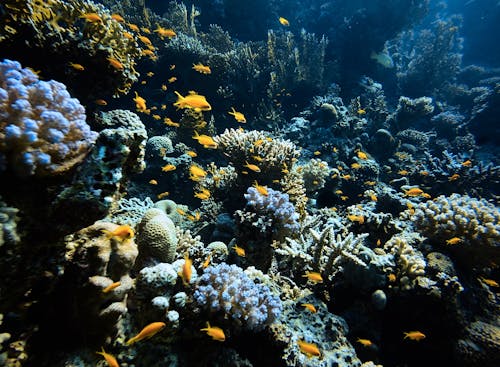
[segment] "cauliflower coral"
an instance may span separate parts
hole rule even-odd
[[[65,85],[56,81],[41,81],[30,69],[24,68],[17,61],[5,60],[0,63],[0,171],[9,169],[21,176],[35,175],[39,176],[56,174],[66,171],[84,159],[90,148],[94,143],[98,134],[92,131],[86,122],[85,110],[78,100],[70,96]]]

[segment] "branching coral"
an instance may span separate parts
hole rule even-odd
[[[287,140],[272,139],[262,132],[258,131],[246,131],[235,129],[226,129],[224,133],[214,137],[219,149],[235,167],[238,171],[245,170],[245,163],[256,164],[260,170],[260,177],[263,177],[263,183],[270,183],[273,179],[280,179],[283,175],[282,169],[290,169],[296,159],[300,154],[293,143]],[[260,157],[257,162],[253,157]]]
[[[254,187],[249,187],[245,196],[247,200],[247,206],[245,210],[236,212],[242,223],[249,223],[254,228],[258,228],[261,233],[272,233],[275,237],[279,238],[287,235],[291,235],[300,228],[298,220],[300,216],[295,212],[295,208],[289,201],[288,195],[269,188],[267,190],[268,195],[263,195]]]
[[[98,136],[92,131],[85,121],[86,117],[84,108],[77,99],[71,97],[67,91],[65,85],[55,81],[40,81],[32,71],[22,68],[18,62],[6,60],[0,64],[0,169],[8,168],[20,175],[52,175],[64,172],[83,160]]]
[[[207,267],[198,280],[194,294],[194,298],[197,303],[202,306],[213,312],[222,312],[234,320],[238,320],[243,327],[253,330],[259,330],[270,324],[279,317],[282,307],[279,297],[273,295],[268,287],[261,283],[257,283],[251,278],[239,266],[222,263],[217,265]]]
[[[478,246],[485,247],[498,246],[500,239],[500,213],[497,207],[483,199],[472,198],[466,195],[453,194],[449,197],[443,196],[439,196],[434,200],[419,204],[416,208],[412,220],[420,232],[434,241],[443,244],[452,237],[458,237],[462,239],[462,246]]]
[[[396,275],[399,280],[401,287],[406,290],[410,289],[415,286],[415,281],[417,277],[420,277],[425,275],[426,262],[422,254],[413,247],[424,239],[416,233],[404,231],[404,232],[395,235],[385,243],[384,250],[393,255],[397,270],[396,271]]]

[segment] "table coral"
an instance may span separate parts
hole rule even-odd
[[[97,134],[90,129],[86,122],[85,110],[78,100],[70,96],[65,85],[56,81],[41,81],[30,69],[23,69],[17,61],[4,60],[0,65],[0,118],[2,122],[0,126],[0,169],[9,169],[22,176],[31,175],[53,175],[67,171],[85,158],[90,148],[97,138]]]

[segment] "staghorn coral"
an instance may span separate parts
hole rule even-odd
[[[304,219],[307,214],[306,210],[306,206],[308,201],[308,197],[306,195],[306,190],[302,173],[298,169],[299,166],[296,166],[285,175],[280,181],[281,191],[289,196],[290,202],[294,203],[296,210],[300,214],[300,219]]]
[[[403,92],[414,96],[430,93],[453,81],[460,69],[462,58],[461,52],[463,39],[459,35],[459,29],[462,19],[458,14],[444,20],[438,19],[432,23],[432,29],[424,29],[418,32],[410,31],[403,32],[399,38],[397,46],[398,50],[396,63],[398,82]]]
[[[199,278],[193,296],[195,301],[201,306],[203,306],[212,312],[222,312],[243,327],[252,330],[260,330],[275,321],[280,315],[282,307],[279,297],[273,295],[268,287],[261,283],[255,281],[238,266],[222,263],[216,265],[207,267]]]
[[[15,0],[6,0],[0,17],[3,24],[15,24],[13,33],[0,28],[0,44],[4,50],[8,50],[7,55],[15,53],[17,57],[24,57],[24,62],[33,62],[46,71],[74,86],[79,98],[101,98],[106,95],[127,93],[132,85],[138,79],[134,66],[141,54],[141,50],[134,36],[125,38],[126,27],[111,17],[111,13],[102,5],[90,1],[74,0],[69,1],[57,0],[40,1],[36,0],[19,1]],[[73,70],[68,66],[70,62],[82,64],[85,69],[84,73]],[[87,21],[82,17],[87,14],[97,14],[101,21]],[[113,66],[109,59],[119,62]],[[34,60],[26,59],[35,54]]]
[[[311,219],[309,225],[301,230],[300,236],[296,239],[287,237],[285,242],[275,246],[275,252],[279,255],[281,267],[285,267],[298,276],[302,276],[305,270],[313,270],[322,273],[324,278],[331,281],[338,273],[344,271],[344,265],[351,262],[357,266],[366,267],[366,263],[361,259],[359,255],[363,246],[363,241],[369,234],[355,235],[352,232],[345,236],[340,233],[335,234],[334,228],[339,226],[340,224],[329,223],[324,225],[318,220]],[[320,232],[318,228],[323,228]]]
[[[298,88],[318,90],[324,87],[324,82],[325,64],[324,66],[326,48],[328,44],[328,39],[323,35],[320,40],[313,34],[302,28],[298,41],[291,32],[277,33],[272,30],[268,30],[267,49],[267,54],[268,60],[271,70],[271,79],[268,90],[268,95],[277,95],[282,89],[291,90],[295,90]],[[289,73],[290,70],[294,70],[294,73]]]
[[[175,258],[175,254],[178,240],[176,234],[175,225],[165,212],[156,208],[152,208],[147,210],[138,226],[138,233],[137,240],[139,251],[140,263],[152,261],[167,262],[172,262]]]
[[[0,65],[0,144],[0,170],[9,169],[21,176],[33,175],[40,176],[60,174],[70,169],[84,159],[97,138],[97,134],[90,129],[86,122],[86,117],[84,108],[77,99],[71,97],[64,84],[52,80],[47,82],[38,80],[38,76],[28,69],[23,69],[17,61],[4,60]]]
[[[265,181],[260,184],[268,184],[274,179],[279,179],[283,176],[282,169],[286,168],[290,169],[300,153],[292,142],[287,140],[271,139],[264,133],[259,131],[244,131],[237,129],[226,129],[223,134],[215,136],[214,139],[218,145],[218,149],[222,152],[238,171],[245,170],[245,162],[252,163],[256,162],[251,156],[258,156],[263,159],[257,163],[261,171],[260,175]]]

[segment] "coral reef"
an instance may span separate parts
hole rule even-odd
[[[84,108],[77,99],[71,97],[64,84],[52,80],[47,82],[39,80],[37,75],[28,69],[24,68],[16,61],[4,60],[0,65],[0,114],[2,121],[0,133],[0,170],[8,169],[22,176],[34,175],[41,176],[63,173],[82,161],[85,157],[97,138],[97,134],[90,129],[86,122],[86,117]]]
[[[0,28],[0,43],[3,57],[16,58],[24,63],[28,63],[33,67],[41,69],[52,77],[71,85],[78,98],[89,101],[111,95],[126,94],[137,79],[137,73],[133,68],[142,52],[138,42],[138,36],[130,33],[126,25],[116,20],[104,6],[88,1],[75,0],[71,1],[54,0],[44,1],[30,0],[21,2],[13,0],[9,0],[3,3],[1,20],[11,24],[10,29]],[[27,38],[31,42],[24,42]]]

